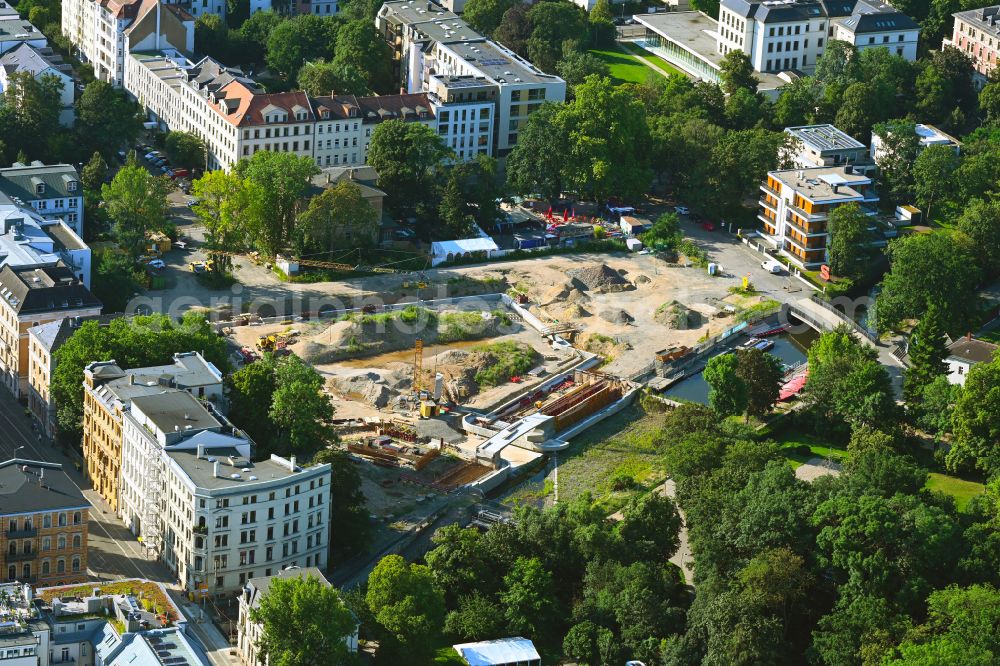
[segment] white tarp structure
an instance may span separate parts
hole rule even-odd
[[[453,647],[470,666],[540,666],[541,662],[540,657],[531,640],[519,637],[454,645]]]
[[[477,238],[432,242],[431,247],[431,260],[432,266],[436,266],[444,262],[463,257],[473,256],[478,253],[484,253],[488,257],[499,249],[496,243],[489,236]]]

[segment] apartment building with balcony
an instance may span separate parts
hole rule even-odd
[[[953,13],[954,20],[952,35],[943,39],[943,45],[957,48],[973,60],[974,78],[978,87],[982,87],[997,65],[998,53],[1000,49],[1000,5],[986,7]]]
[[[30,394],[29,367],[29,330],[36,326],[67,317],[100,315],[102,305],[77,276],[58,260],[49,265],[39,267],[35,265],[17,266],[8,256],[8,262],[0,270],[0,383],[18,399]],[[0,249],[4,248],[5,235],[0,237]]]
[[[791,154],[783,156],[799,168],[806,168],[851,165],[856,171],[867,173],[875,168],[875,162],[870,158],[868,147],[831,124],[819,124],[806,126],[788,127],[783,131],[795,140],[795,147]]]
[[[519,131],[529,115],[547,101],[560,102],[565,100],[566,84],[560,77],[546,73],[500,44],[480,35],[454,13],[432,3],[400,0],[383,3],[376,18],[376,26],[392,50],[394,71],[402,88],[411,93],[434,91],[435,97],[443,104],[493,103],[492,155],[504,157],[515,145]],[[467,97],[470,80],[475,82],[474,98]]]
[[[828,220],[830,212],[839,206],[850,202],[857,203],[867,214],[874,216],[879,198],[873,187],[872,178],[857,172],[850,165],[776,171],[769,172],[766,183],[761,185],[762,195],[759,204],[758,218],[763,224],[762,238],[799,267],[812,270],[827,262]]]
[[[123,433],[123,417],[135,398],[157,394],[172,389],[178,389],[200,398],[212,401],[222,401],[222,373],[196,351],[174,355],[174,362],[170,365],[123,370],[114,360],[90,363],[84,370],[83,452],[86,465],[86,473],[94,488],[116,513],[120,513],[121,501],[120,495]]]
[[[90,504],[59,464],[16,458],[0,463],[0,555],[4,580],[35,584],[66,584],[82,582],[87,579],[87,541]]]

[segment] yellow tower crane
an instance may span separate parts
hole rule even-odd
[[[423,343],[422,339],[415,339],[414,358],[414,366],[413,389],[416,396],[419,400],[421,389],[422,377]]]

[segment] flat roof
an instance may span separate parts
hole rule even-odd
[[[535,66],[501,45],[491,41],[482,41],[441,42],[438,47],[451,52],[487,77],[495,81],[508,84],[525,83],[551,83],[561,81],[559,77],[547,74]]]
[[[222,425],[195,397],[183,390],[174,390],[164,393],[135,397],[132,401],[132,408],[138,410],[162,432],[167,433],[215,428]]]
[[[633,18],[658,34],[702,59],[719,71],[723,57],[718,51],[718,22],[705,14],[695,11],[637,14]],[[772,73],[754,72],[760,81],[759,89],[766,90],[780,88],[789,84],[786,80]]]
[[[806,146],[814,148],[820,151],[834,151],[856,149],[866,149],[865,145],[831,124],[812,125],[789,127],[785,128],[785,132],[798,139]]]
[[[862,174],[848,173],[844,167],[819,167],[804,169],[793,169],[768,172],[769,176],[790,187],[806,199],[813,202],[827,202],[861,200],[864,196],[853,187],[871,184],[872,179]]]
[[[927,146],[930,145],[960,145],[960,142],[952,136],[932,125],[917,123],[915,126],[915,131],[919,138],[921,145]]]
[[[527,663],[541,659],[531,640],[520,637],[514,637],[478,642],[452,645],[453,647],[470,666],[492,666],[512,664]]]
[[[324,464],[306,469],[297,466],[295,472],[291,471],[288,464],[275,456],[267,460],[254,462],[249,459],[249,441],[227,436],[232,445],[220,446],[218,436],[214,445],[204,447],[204,458],[199,458],[197,448],[179,449],[166,448],[165,453],[178,467],[196,487],[209,490],[246,489],[250,486],[281,480],[309,471],[323,470]],[[219,476],[215,477],[214,470],[215,462],[219,462]],[[235,464],[230,463],[230,456]],[[329,470],[328,463],[324,469]]]

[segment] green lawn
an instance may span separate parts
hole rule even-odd
[[[466,666],[467,662],[459,656],[459,655],[451,646],[447,646],[438,649],[435,656],[434,663],[446,666]]]
[[[621,43],[622,48],[634,55],[646,61],[667,74],[679,74],[684,75],[684,73],[658,56],[652,53],[646,51],[633,43]]]
[[[559,466],[558,477],[559,501],[568,501],[587,491],[610,512],[617,510],[633,497],[650,491],[665,479],[659,434],[666,416],[662,413],[647,413],[636,403],[619,413],[608,418],[572,439],[569,448],[558,453]],[[547,477],[526,482],[504,500],[508,504],[526,503],[538,505],[554,493],[554,478],[549,465]]]
[[[926,485],[928,489],[942,492],[953,497],[959,510],[963,510],[973,497],[983,494],[985,489],[984,485],[978,482],[965,480],[939,473],[931,472]]]
[[[650,75],[655,73],[640,61],[638,57],[625,53],[616,49],[603,50],[593,49],[588,52],[599,58],[608,65],[613,82],[617,85],[628,83],[645,83]]]
[[[798,433],[792,433],[785,430],[772,435],[781,446],[783,455],[787,458],[792,468],[796,468],[813,458],[818,457],[824,459],[829,458],[834,462],[843,463],[848,454],[845,447],[836,445],[831,445],[826,441],[808,434]]]

